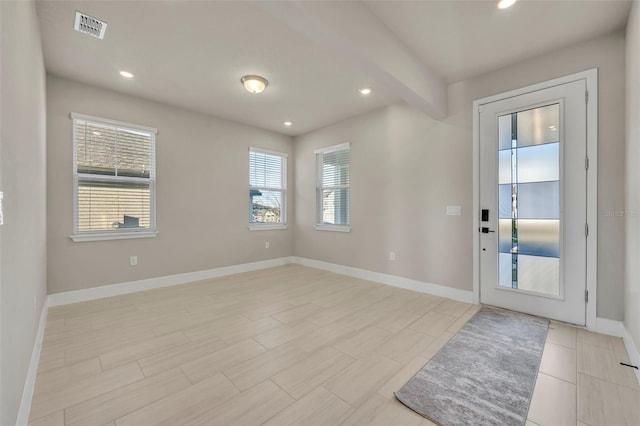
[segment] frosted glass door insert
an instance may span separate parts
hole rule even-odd
[[[498,206],[499,213],[498,240],[499,286],[556,296],[560,296],[560,187],[560,104],[554,104],[500,116],[498,120],[499,129],[498,158]]]

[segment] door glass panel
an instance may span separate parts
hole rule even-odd
[[[518,185],[518,219],[560,219],[559,200],[559,181],[528,183]],[[500,191],[502,191],[502,187],[507,185],[500,185]],[[502,204],[500,207],[502,213]]]
[[[552,143],[550,144],[531,146],[517,149],[517,183],[552,181],[559,181],[559,143]]]
[[[499,177],[498,197],[499,215],[498,233],[499,263],[498,286],[558,296],[560,292],[559,258],[560,254],[560,144],[559,139],[560,129],[559,104],[555,104],[501,116],[498,121],[499,129],[498,159]]]
[[[559,220],[518,219],[517,224],[517,249],[518,253],[531,255],[551,257],[559,257]]]
[[[499,286],[507,288],[515,288],[513,287],[515,284],[517,289],[517,276],[514,274],[517,274],[517,264],[513,264],[513,255],[509,253],[499,253]]]
[[[505,115],[499,117],[499,130],[498,128],[499,136],[499,150],[511,148],[512,142],[512,120],[511,115]]]
[[[503,149],[505,150],[500,150],[498,154],[499,158],[499,184],[510,184],[512,180],[512,155],[516,154],[510,149]]]
[[[499,219],[512,219],[512,204],[513,199],[512,195],[513,191],[513,188],[511,184],[505,185],[499,185]]]
[[[499,253],[512,253],[513,244],[512,243],[512,227],[515,222],[511,219],[499,219]]]
[[[547,106],[533,109],[517,113],[517,123],[518,147],[545,144],[559,141],[559,103]]]
[[[518,255],[518,269],[519,275],[518,288],[524,290],[549,294],[559,296],[559,287],[557,284],[559,273],[559,258],[534,256],[522,255]]]

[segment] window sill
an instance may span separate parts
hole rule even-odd
[[[349,232],[352,230],[351,229],[350,225],[315,225],[315,230],[325,231],[342,232]]]
[[[85,242],[98,241],[111,240],[130,239],[149,238],[153,238],[157,236],[158,232],[156,231],[139,231],[135,232],[115,232],[95,233],[79,234],[73,235],[69,237],[73,242]]]
[[[288,224],[251,224],[253,225],[249,225],[248,229],[251,231],[274,230],[284,230],[288,228]]]

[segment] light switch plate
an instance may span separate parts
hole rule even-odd
[[[447,215],[452,216],[460,216],[461,214],[461,206],[447,206]]]

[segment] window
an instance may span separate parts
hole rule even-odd
[[[287,154],[268,151],[255,148],[249,148],[249,222],[251,230],[264,229],[281,229],[286,228],[286,181],[287,175],[286,170]]]
[[[74,241],[87,241],[107,239],[152,237],[156,235],[155,228],[155,136],[158,130],[74,113],[72,113],[74,153],[73,165],[74,183]]]
[[[317,214],[316,229],[350,231],[350,143],[345,143],[316,151],[317,182],[316,189],[316,198]]]

